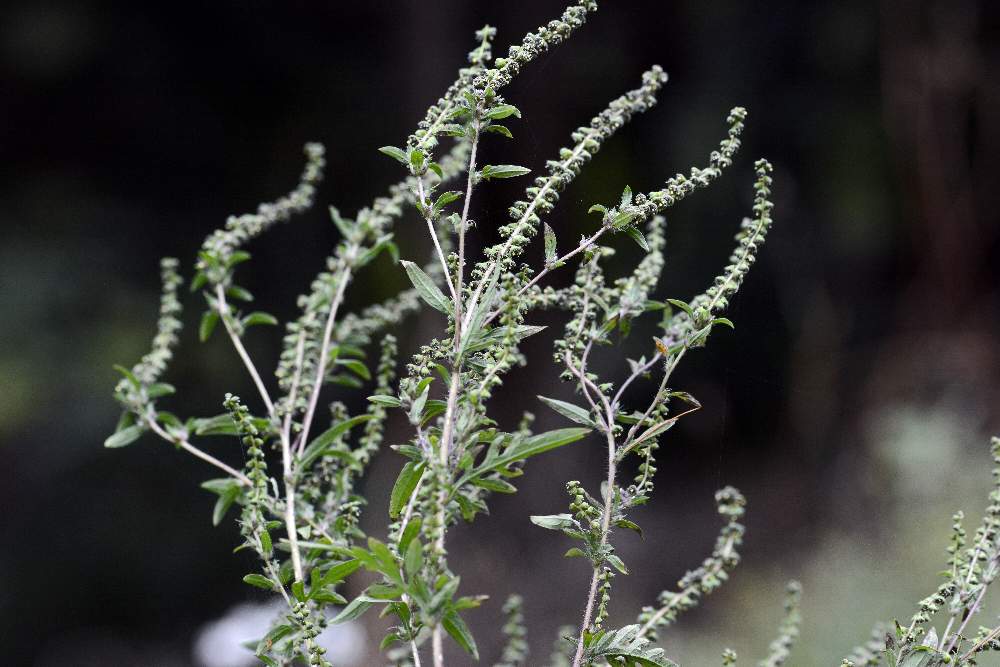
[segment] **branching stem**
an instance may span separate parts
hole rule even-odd
[[[251,486],[251,482],[246,475],[191,444],[186,438],[176,437],[164,430],[155,420],[152,416],[147,415],[146,420],[150,428],[161,438],[175,445],[206,462],[222,470],[237,480],[242,485],[247,486]]]

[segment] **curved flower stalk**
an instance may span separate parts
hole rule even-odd
[[[687,572],[677,585],[677,591],[666,590],[659,594],[657,607],[644,607],[638,619],[641,634],[654,641],[657,637],[658,631],[672,625],[681,614],[697,606],[703,597],[712,593],[728,580],[729,573],[740,563],[738,548],[742,543],[745,529],[741,521],[744,514],[746,501],[739,491],[731,487],[727,487],[717,492],[715,497],[719,513],[726,521],[718,536],[712,554],[697,568]]]

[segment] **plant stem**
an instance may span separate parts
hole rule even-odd
[[[434,664],[434,667],[444,667],[443,648],[443,644],[440,624],[435,626],[432,636],[432,648]]]
[[[285,507],[285,526],[289,541],[295,581],[303,581],[304,575],[298,541],[297,527],[295,513],[296,489],[290,444],[288,440],[282,438],[282,457],[286,496]]]
[[[343,299],[347,284],[351,276],[350,263],[353,259],[356,250],[356,246],[347,252],[347,263],[342,272],[338,284],[337,291],[330,306],[330,310],[325,327],[319,358],[317,362],[317,371],[306,413],[302,425],[302,430],[299,437],[298,452],[300,456],[305,447],[325,375],[333,329],[338,309]]]
[[[564,262],[568,260],[591,247],[609,228],[602,226],[595,234],[584,240],[573,250],[558,258],[555,263]],[[517,296],[521,296],[540,281],[544,277],[556,268],[554,265],[544,267],[530,282],[518,289]],[[484,322],[484,326],[492,322],[500,313],[499,309],[489,314]]]
[[[458,233],[459,237],[458,250],[457,284],[456,289],[456,317],[455,344],[456,348],[461,341],[462,329],[457,325],[462,319],[462,305],[461,300],[463,284],[465,256],[465,236],[475,173],[476,160],[480,130],[479,121],[474,121],[473,126],[473,133],[469,163],[467,171],[467,181],[465,197]]]
[[[609,410],[606,416],[608,423],[607,434],[608,452],[607,490],[602,518],[600,547],[604,546],[607,542],[610,530],[610,523],[615,494],[616,458],[616,445],[613,433],[613,413]],[[596,599],[596,593],[599,581],[600,567],[595,565],[581,627],[580,634],[574,659],[573,667],[581,667],[584,649],[584,636],[590,624]]]
[[[282,440],[291,443],[291,427],[292,417],[295,411],[295,403],[300,382],[304,352],[304,346],[305,336],[304,331],[300,331],[296,347],[296,353],[294,371],[287,404],[287,410],[284,419],[282,430]]]
[[[344,267],[339,279],[336,292],[332,302],[326,323],[317,366],[317,372],[299,438],[298,454],[301,455],[306,444],[325,376],[327,361],[336,316],[351,275],[351,263],[356,251],[356,246],[347,251]],[[296,496],[295,473],[292,457],[292,444],[289,438],[283,438],[281,443],[283,468],[286,495],[285,526],[289,541],[294,573],[296,581],[302,581],[304,577],[298,540],[295,512],[295,500]]]
[[[997,627],[988,635],[982,640],[978,642],[968,651],[959,658],[958,663],[960,665],[970,658],[973,654],[990,642],[1000,636],[1000,627]]]
[[[224,291],[221,284],[216,284],[217,308],[221,319],[235,349],[249,372],[267,409],[268,415],[273,418],[275,414],[274,404],[253,362],[242,343],[241,339],[234,330],[229,319],[229,307],[226,300]]]
[[[439,260],[442,267],[444,277],[450,293],[454,302],[458,303],[458,298],[451,278],[450,271],[436,232],[433,221],[429,215],[425,215],[425,221]],[[425,210],[429,210],[430,205],[426,198],[422,177],[418,176],[417,181],[418,196],[421,204]],[[456,328],[458,323],[456,320]]]
[[[241,485],[250,486],[251,482],[246,475],[191,444],[186,438],[172,436],[159,425],[152,416],[147,415],[146,420],[151,429],[161,438],[175,445],[197,457],[222,470],[237,480]]]
[[[979,609],[985,596],[988,586],[984,584],[971,607],[968,608],[968,612],[958,629],[953,635],[945,653],[949,653],[955,646],[958,642],[967,625],[971,619]],[[989,565],[991,571],[996,566],[996,559]],[[947,635],[947,631],[942,638],[942,642]]]

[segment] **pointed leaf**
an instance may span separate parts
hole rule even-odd
[[[400,148],[392,146],[384,146],[378,149],[380,152],[395,159],[402,164],[406,165],[410,164],[405,152]]]
[[[522,166],[505,164],[507,165],[487,165],[482,168],[480,175],[482,179],[487,180],[495,178],[509,178],[521,176],[530,173],[531,170]]]
[[[125,428],[109,436],[104,442],[104,447],[109,448],[118,448],[126,446],[136,441],[143,433],[145,429],[140,424],[136,424]]]
[[[410,499],[425,470],[425,463],[409,461],[404,465],[393,487],[390,498],[389,512],[390,518],[397,518]]]
[[[593,427],[597,426],[591,418],[589,410],[568,402],[545,397],[539,395],[538,398],[555,411],[573,421],[580,424]]]
[[[411,282],[416,289],[420,297],[432,307],[441,312],[446,314],[450,314],[450,302],[429,276],[419,267],[413,262],[403,260],[401,262]]]
[[[450,636],[468,653],[478,662],[479,656],[477,647],[471,632],[465,623],[457,613],[453,611],[445,615],[441,622],[443,626]]]

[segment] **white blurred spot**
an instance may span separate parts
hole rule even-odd
[[[206,623],[199,631],[195,639],[193,650],[195,661],[203,667],[247,667],[260,664],[251,651],[243,645],[247,642],[256,642],[267,632],[276,618],[288,609],[283,602],[263,604],[244,603],[232,607],[222,618]],[[355,667],[360,665],[366,649],[367,638],[362,626],[353,622],[329,627],[316,640],[328,651],[325,658],[340,667]]]

